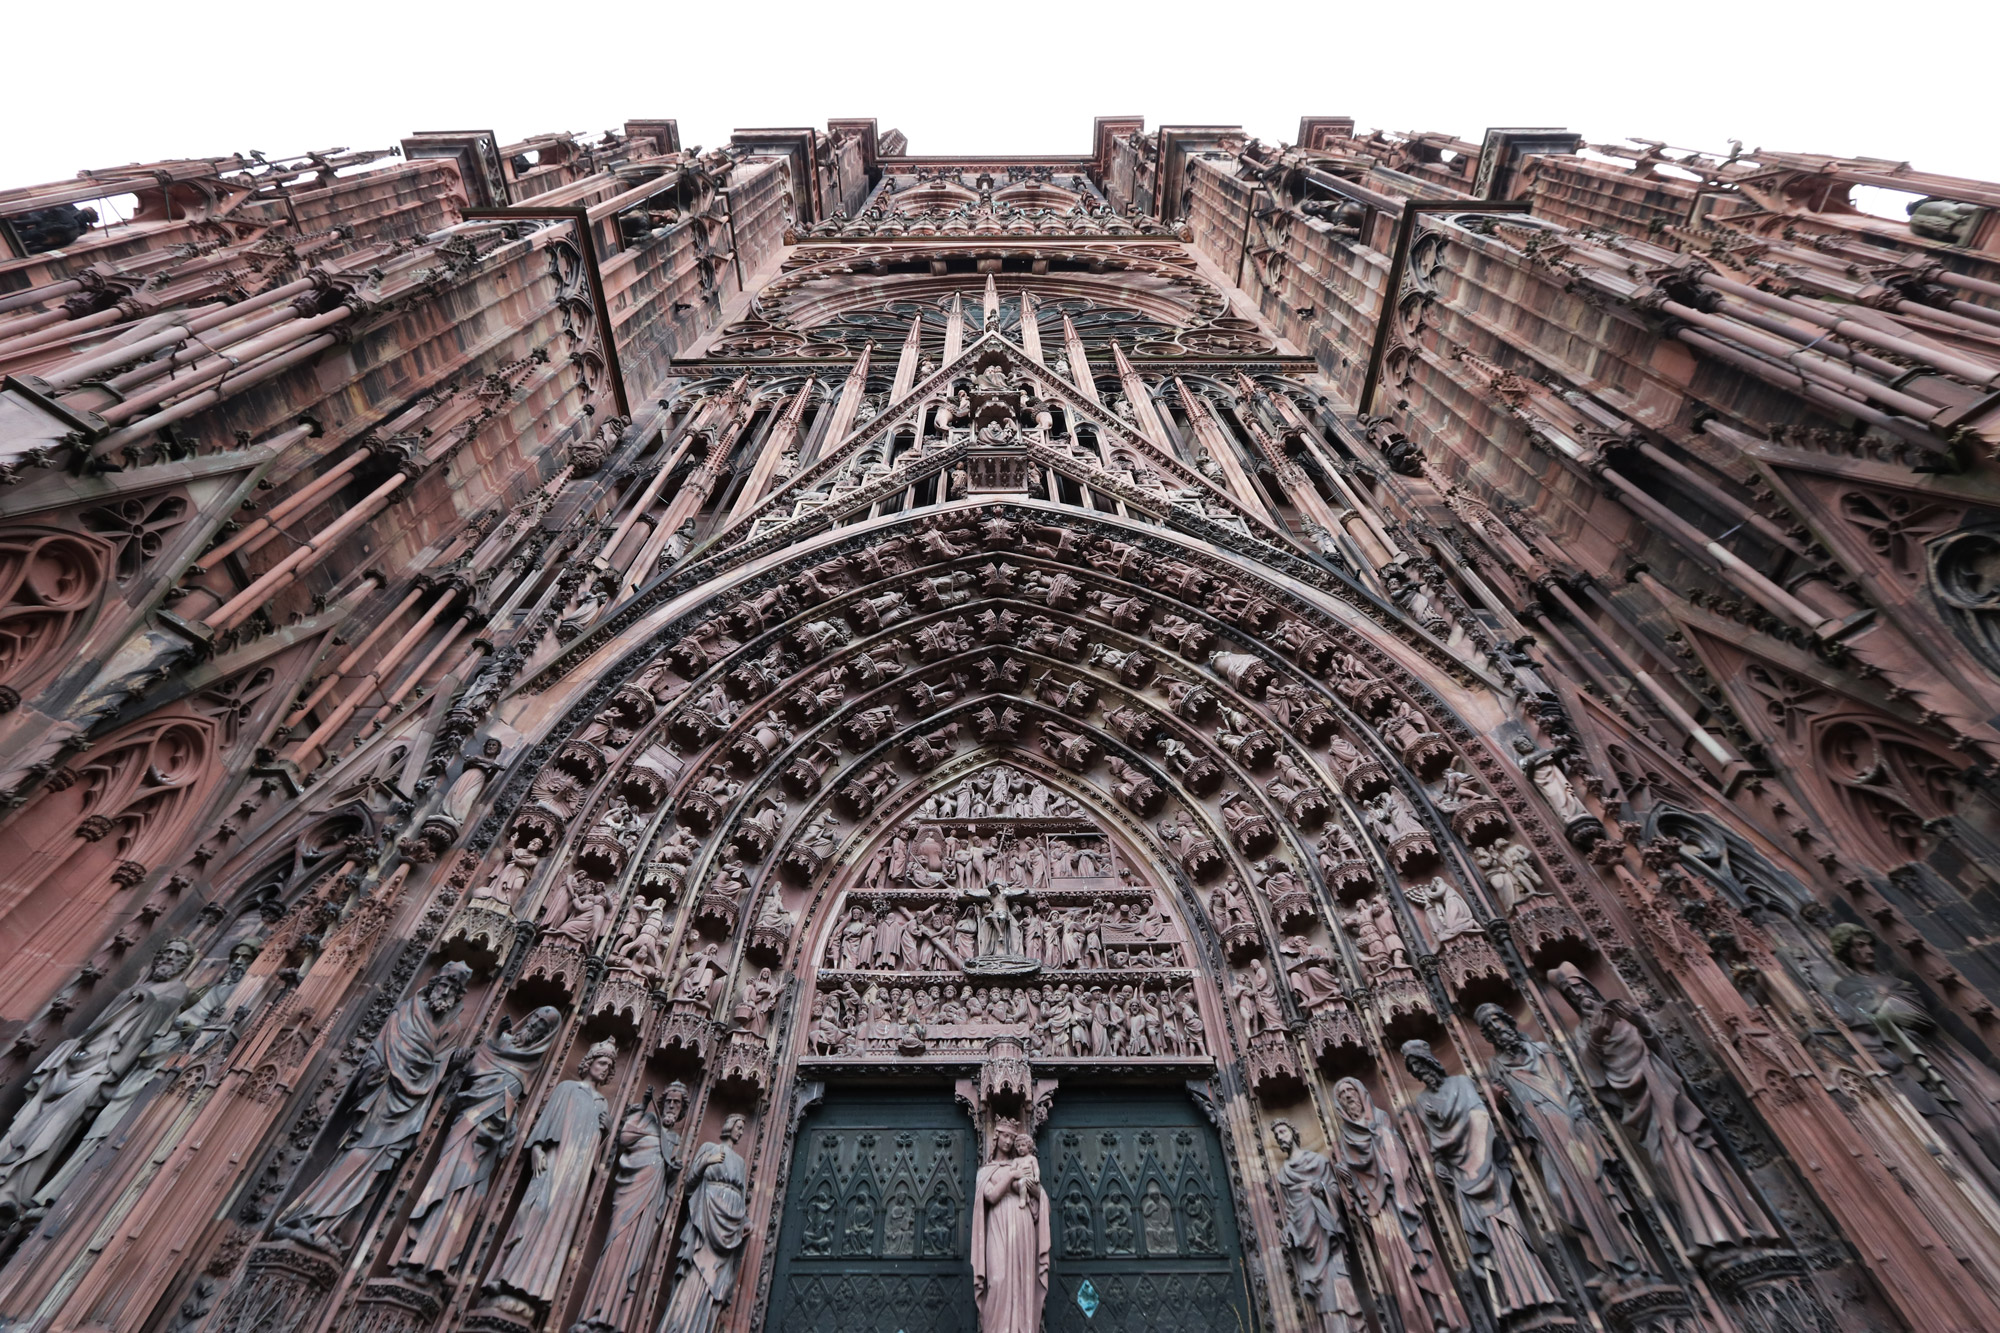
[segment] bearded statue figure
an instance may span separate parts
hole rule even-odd
[[[0,1223],[9,1223],[39,1206],[35,1196],[63,1164],[68,1153],[105,1108],[126,1076],[139,1066],[154,1041],[192,1001],[185,977],[195,960],[193,945],[175,938],[163,945],[151,960],[146,977],[115,998],[83,1034],[58,1044],[36,1069],[27,1086],[27,1098],[0,1141]]]
[[[426,986],[394,1008],[356,1074],[351,1089],[363,1089],[355,1121],[338,1154],[280,1217],[274,1235],[338,1253],[357,1220],[365,1215],[412,1148],[450,1066],[446,1026],[461,1003],[472,970],[457,962],[446,965]]]
[[[529,1079],[554,1040],[563,1020],[560,1011],[549,1005],[533,1010],[518,1025],[494,1033],[473,1059],[463,1087],[456,1096],[440,1153],[409,1217],[397,1266],[420,1274],[448,1275],[463,1252],[496,1166],[511,1147],[516,1129],[515,1117]]]
[[[1675,1204],[1685,1239],[1695,1251],[1775,1242],[1777,1235],[1719,1144],[1705,1114],[1692,1101],[1644,1015],[1622,1001],[1606,1000],[1573,964],[1565,963],[1547,975],[1580,1018],[1573,1035],[1585,1075],[1605,1105],[1619,1118],[1631,1142],[1641,1145],[1664,1191]]]

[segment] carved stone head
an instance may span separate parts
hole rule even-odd
[[[616,1067],[617,1047],[615,1041],[607,1038],[592,1045],[587,1051],[580,1067],[580,1073],[593,1083],[601,1084],[607,1081]]]
[[[149,978],[154,981],[168,981],[180,976],[192,966],[196,957],[194,946],[187,940],[176,937],[165,942],[152,958],[149,968]]]
[[[1474,1012],[1475,1022],[1487,1039],[1496,1049],[1512,1051],[1521,1045],[1521,1036],[1513,1018],[1506,1010],[1496,1004],[1488,1002],[1480,1005]]]
[[[1856,971],[1865,972],[1873,971],[1876,965],[1876,940],[1865,927],[1851,923],[1844,923],[1834,927],[1830,934],[1830,946],[1835,958]]]
[[[1429,1089],[1434,1090],[1440,1087],[1446,1076],[1446,1071],[1433,1052],[1429,1043],[1419,1039],[1412,1039],[1403,1043],[1400,1049],[1406,1069]]]
[[[459,1004],[472,975],[470,967],[463,963],[455,961],[447,964],[423,989],[423,995],[434,1016],[442,1018],[450,1014]]]

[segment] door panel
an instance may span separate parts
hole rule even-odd
[[[972,1125],[945,1092],[847,1095],[832,1091],[799,1129],[789,1181],[767,1328],[788,1333],[974,1333],[976,1326],[968,1236],[975,1147]]]
[[[1045,1333],[1234,1333],[1255,1328],[1242,1279],[1238,1239],[1224,1165],[1214,1130],[1183,1093],[1096,1093],[1062,1090],[1039,1140],[1042,1175],[1052,1204],[1051,1284],[1044,1316]]]

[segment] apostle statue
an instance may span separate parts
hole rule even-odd
[[[1283,1244],[1291,1253],[1301,1292],[1324,1333],[1349,1333],[1367,1328],[1360,1299],[1350,1274],[1347,1250],[1348,1236],[1339,1180],[1328,1156],[1305,1147],[1293,1125],[1283,1119],[1272,1122],[1271,1133],[1286,1158],[1276,1178],[1285,1206]]]
[[[1426,1088],[1415,1102],[1440,1179],[1452,1189],[1474,1268],[1487,1289],[1493,1309],[1503,1320],[1519,1312],[1563,1304],[1561,1296],[1528,1240],[1527,1230],[1515,1202],[1512,1172],[1496,1154],[1496,1130],[1491,1113],[1469,1076],[1448,1075],[1426,1041],[1411,1039],[1401,1046],[1404,1065]]]
[[[672,1179],[678,1168],[679,1135],[672,1129],[684,1115],[688,1099],[687,1087],[678,1081],[668,1086],[655,1110],[649,1090],[646,1101],[628,1109],[618,1129],[616,1174],[612,1194],[610,1223],[574,1333],[641,1333],[640,1326],[651,1294],[643,1282],[664,1220]]]
[[[550,1304],[563,1277],[601,1140],[609,1125],[608,1105],[599,1088],[610,1078],[617,1064],[616,1041],[605,1039],[588,1048],[577,1078],[556,1084],[528,1136],[529,1180],[485,1285],[487,1292],[522,1303],[538,1313]]]
[[[1601,1274],[1613,1278],[1636,1277],[1648,1267],[1646,1248],[1634,1231],[1632,1206],[1615,1172],[1615,1149],[1589,1114],[1582,1097],[1552,1047],[1522,1035],[1510,1014],[1496,1004],[1480,1004],[1474,1019],[1497,1053],[1489,1075],[1538,1167],[1553,1209],[1579,1240],[1587,1262]]]
[[[397,1267],[423,1274],[448,1275],[463,1251],[496,1166],[510,1149],[516,1129],[515,1117],[529,1079],[554,1040],[562,1021],[560,1011],[550,1005],[533,1010],[518,1025],[495,1032],[471,1062],[465,1083],[456,1096],[440,1154],[409,1217]]]
[[[1365,1084],[1349,1076],[1336,1083],[1333,1094],[1340,1125],[1340,1163],[1346,1172],[1349,1189],[1373,1236],[1387,1291],[1400,1313],[1405,1333],[1455,1333],[1470,1326],[1449,1278],[1440,1265],[1435,1244],[1421,1206],[1422,1195],[1407,1148],[1384,1111],[1375,1104]]]
[[[1049,1204],[1042,1188],[1033,1139],[1016,1121],[1002,1119],[995,1127],[990,1159],[976,1174],[971,1235],[974,1284],[981,1333],[1040,1333],[1042,1311],[1047,1292],[1050,1258]]]
[[[354,1121],[341,1150],[275,1224],[274,1235],[331,1251],[341,1250],[350,1223],[365,1216],[383,1186],[392,1179],[418,1136],[448,1069],[447,1023],[459,1007],[472,970],[462,963],[448,963],[426,986],[394,1008],[356,1074],[351,1089],[363,1090]]]
[[[1913,1108],[1996,1197],[2000,1197],[2000,1082],[1982,1065],[1958,1051],[1941,1029],[1913,985],[1878,970],[1877,941],[1863,926],[1847,923],[1833,927],[1830,943],[1835,957],[1850,969],[1829,996],[1838,1015]]]
[[[184,940],[171,939],[151,959],[146,977],[115,998],[82,1035],[62,1041],[40,1064],[28,1081],[26,1099],[0,1142],[0,1222],[10,1223],[36,1206],[35,1195],[62,1164],[71,1147],[105,1108],[126,1076],[142,1062],[155,1038],[168,1029],[191,999],[184,977],[195,961],[194,947]]]
[[[747,1230],[747,1166],[735,1147],[748,1129],[744,1115],[730,1114],[724,1121],[717,1140],[700,1145],[687,1168],[687,1219],[682,1229],[674,1289],[657,1333],[712,1333],[733,1286]]]
[[[1657,1039],[1645,1017],[1623,1001],[1607,1001],[1573,964],[1565,963],[1547,975],[1580,1018],[1573,1037],[1586,1076],[1606,1107],[1619,1117],[1630,1142],[1640,1145],[1653,1166],[1658,1183],[1677,1206],[1683,1237],[1696,1252],[1728,1246],[1768,1244],[1777,1236],[1718,1143],[1704,1113],[1690,1099],[1681,1080],[1658,1047]]]
[[[191,1068],[199,1055],[224,1038],[246,1015],[240,1010],[233,1012],[229,1001],[259,950],[258,946],[246,941],[233,946],[223,976],[196,992],[196,998],[148,1041],[128,1071],[105,1095],[104,1104],[64,1166],[41,1187],[36,1196],[37,1207],[47,1208],[83,1171],[98,1147],[116,1131],[135,1107],[141,1095],[163,1074]]]

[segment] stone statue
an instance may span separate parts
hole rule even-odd
[[[1042,1312],[1047,1292],[1051,1248],[1049,1206],[1043,1190],[1032,1137],[1013,1120],[1001,1120],[994,1129],[992,1155],[976,1176],[971,1236],[974,1285],[981,1333],[1040,1333]]]
[[[1466,935],[1482,935],[1481,925],[1456,887],[1441,876],[1424,883],[1405,887],[1405,897],[1424,907],[1430,926],[1438,944]]]
[[[246,941],[233,946],[224,975],[198,992],[198,997],[147,1042],[138,1059],[112,1089],[64,1166],[36,1192],[36,1206],[46,1208],[85,1169],[96,1149],[117,1130],[145,1092],[178,1055],[180,1069],[187,1070],[201,1053],[216,1043],[247,1016],[241,1009],[232,1014],[228,1002],[260,948]],[[210,1074],[219,1078],[219,1069]]]
[[[1389,1297],[1399,1310],[1406,1333],[1446,1333],[1470,1327],[1448,1275],[1440,1266],[1436,1246],[1422,1210],[1422,1195],[1407,1148],[1388,1117],[1359,1080],[1347,1076],[1334,1085],[1334,1098],[1340,1126],[1340,1160],[1352,1197],[1369,1226]]]
[[[611,908],[612,898],[606,886],[578,872],[572,872],[551,897],[545,912],[544,924],[550,939],[565,943],[587,953],[592,949],[606,926]]]
[[[723,1121],[718,1140],[702,1144],[687,1167],[687,1219],[680,1234],[680,1247],[672,1294],[657,1333],[712,1333],[733,1286],[747,1229],[747,1165],[734,1147],[746,1133],[747,1121],[742,1114],[731,1114]]]
[[[1285,938],[1281,945],[1281,953],[1288,959],[1284,964],[1293,992],[1301,1008],[1311,1012],[1346,997],[1334,961],[1324,946],[1310,942],[1304,936],[1293,935]]]
[[[739,1025],[761,1036],[767,1029],[770,1017],[783,992],[784,983],[773,975],[770,967],[763,967],[755,977],[745,981],[734,1016]]]
[[[1595,1122],[1553,1048],[1522,1035],[1509,1014],[1498,1005],[1486,1003],[1476,1009],[1475,1021],[1497,1053],[1489,1075],[1540,1172],[1553,1210],[1580,1241],[1587,1263],[1612,1279],[1635,1277],[1650,1267],[1647,1252],[1633,1224],[1633,1207],[1615,1170],[1616,1151]]]
[[[530,837],[525,846],[516,840],[506,858],[494,871],[487,882],[479,886],[471,896],[473,900],[494,900],[511,904],[531,879],[542,857],[545,844],[542,839]]]
[[[172,938],[151,958],[146,977],[112,1001],[84,1034],[59,1043],[35,1070],[27,1085],[27,1097],[0,1143],[0,1221],[10,1222],[33,1209],[37,1192],[58,1170],[71,1148],[105,1109],[126,1077],[141,1066],[156,1037],[167,1031],[191,1000],[184,977],[196,959],[192,944]]]
[[[1326,1333],[1345,1333],[1366,1328],[1362,1305],[1349,1270],[1347,1224],[1335,1167],[1326,1155],[1304,1147],[1295,1128],[1282,1118],[1271,1125],[1272,1136],[1286,1159],[1276,1178],[1284,1203],[1283,1243],[1292,1256],[1300,1291],[1309,1309],[1318,1315],[1318,1327]]]
[[[1522,903],[1535,896],[1548,896],[1544,882],[1529,850],[1520,843],[1510,841],[1473,848],[1473,856],[1504,912],[1510,913]]]
[[[652,1294],[644,1280],[664,1220],[672,1179],[678,1169],[679,1136],[673,1129],[685,1113],[689,1092],[683,1083],[670,1083],[655,1111],[649,1091],[646,1102],[628,1109],[617,1132],[617,1162],[608,1229],[574,1333],[638,1333]]]
[[[495,1167],[511,1147],[516,1128],[514,1119],[527,1083],[556,1036],[563,1017],[552,1005],[533,1010],[519,1024],[492,1034],[472,1061],[465,1083],[454,1100],[441,1151],[410,1215],[396,1266],[427,1274],[448,1275],[465,1248]]]
[[[1558,755],[1551,751],[1536,751],[1532,741],[1526,737],[1516,737],[1514,747],[1522,756],[1520,763],[1561,823],[1566,826],[1594,819],[1580,799],[1560,766]]]
[[[1452,1189],[1475,1269],[1487,1290],[1493,1309],[1504,1320],[1518,1312],[1562,1304],[1560,1294],[1529,1242],[1525,1226],[1514,1201],[1512,1172],[1496,1155],[1496,1132],[1491,1113],[1469,1076],[1447,1074],[1425,1041],[1405,1041],[1400,1049],[1406,1069],[1426,1087],[1415,1101],[1440,1180]]]
[[[1580,1018],[1572,1036],[1586,1077],[1606,1107],[1618,1116],[1631,1142],[1641,1145],[1663,1190],[1676,1204],[1684,1240],[1697,1251],[1736,1245],[1758,1245],[1775,1241],[1775,1233],[1724,1153],[1704,1115],[1687,1094],[1645,1017],[1623,1001],[1607,1001],[1572,963],[1549,972],[1549,978]]]
[[[349,1224],[365,1215],[381,1187],[391,1180],[416,1139],[447,1071],[446,1023],[460,1006],[471,969],[457,962],[447,964],[425,987],[393,1009],[350,1086],[366,1091],[356,1106],[356,1120],[339,1153],[279,1219],[273,1234],[338,1253]]]
[[[1955,1150],[1960,1160],[2000,1198],[2000,1096],[1991,1073],[1953,1048],[1911,984],[1878,971],[1877,942],[1864,927],[1849,923],[1835,926],[1831,933],[1832,952],[1852,972],[1835,984],[1830,998],[1839,1017],[1935,1133]]]
[[[616,1070],[617,1044],[608,1038],[589,1047],[579,1070],[581,1078],[558,1082],[538,1116],[527,1140],[530,1170],[528,1183],[483,1288],[503,1304],[519,1303],[536,1312],[547,1309],[562,1279],[603,1134],[609,1127],[608,1105],[599,1089]]]

